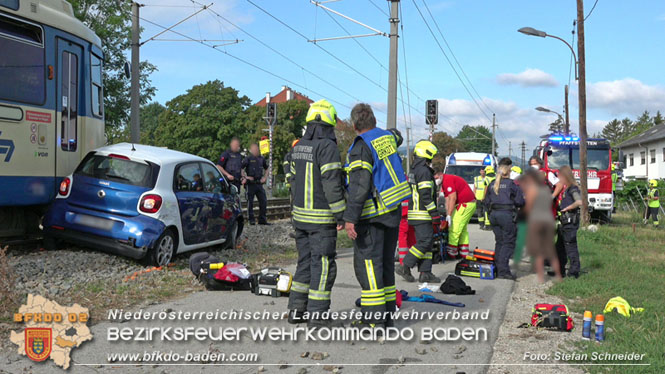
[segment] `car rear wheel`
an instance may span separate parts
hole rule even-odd
[[[234,222],[227,236],[226,242],[224,244],[224,248],[227,249],[235,249],[237,245],[237,241],[239,228],[238,222]]]
[[[172,259],[176,249],[176,240],[171,230],[166,230],[160,237],[157,241],[154,247],[149,254],[149,259],[152,265],[157,266],[166,266]]]
[[[59,240],[51,236],[47,235],[45,235],[42,240],[43,244],[43,248],[48,251],[53,251],[58,250],[62,248],[62,242]]]

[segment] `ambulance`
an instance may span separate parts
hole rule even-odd
[[[467,152],[455,152],[447,156],[444,173],[460,176],[466,181],[471,189],[474,190],[474,178],[480,175],[480,170],[488,166],[492,166],[496,169],[497,162],[495,156],[487,153]]]

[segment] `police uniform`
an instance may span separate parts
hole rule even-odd
[[[342,223],[342,216],[346,206],[344,196],[343,171],[334,131],[336,115],[332,106],[324,100],[311,104],[307,117],[307,126],[305,134],[294,148],[291,157],[295,172],[291,185],[293,197],[292,216],[296,232],[296,245],[298,252],[298,261],[290,292],[288,307],[291,311],[323,312],[329,309],[331,300],[331,292],[336,276],[336,240],[337,236],[336,225]],[[309,323],[316,322],[310,319]]]
[[[577,232],[579,228],[580,213],[579,208],[565,212],[560,211],[582,198],[579,187],[574,185],[564,189],[558,196],[558,217],[560,224],[558,227],[558,233],[556,245],[557,255],[559,260],[562,277],[565,273],[565,268],[569,259],[570,263],[567,276],[579,277],[580,267],[580,261],[577,243]]]
[[[486,177],[479,175],[474,178],[475,196],[477,201],[480,202],[484,199],[485,191],[486,187],[485,182]],[[477,204],[477,212],[478,222],[481,229],[484,229],[485,225],[485,212],[483,204]]]
[[[654,226],[659,226],[659,220],[658,218],[660,206],[659,191],[657,187],[657,180],[650,180],[650,188],[648,192],[648,204],[647,212],[645,218],[645,224],[648,223],[648,219],[652,216]]]
[[[234,152],[230,149],[222,153],[222,154],[216,165],[221,166],[225,171],[233,176],[234,180],[228,182],[231,184],[234,185],[239,189],[237,190],[240,191],[241,184],[242,156],[240,152]]]
[[[261,180],[264,176],[264,171],[268,169],[268,165],[264,157],[259,155],[259,156],[250,155],[243,160],[242,167],[245,172],[245,175],[254,179],[252,180],[247,179],[246,182],[248,205],[248,217],[250,224],[254,224],[255,221],[253,207],[254,199],[255,195],[259,203],[259,215],[258,220],[259,224],[267,224],[267,218],[266,212],[267,206],[267,200],[265,191]]]
[[[508,262],[514,253],[517,233],[516,217],[518,208],[523,206],[525,202],[522,190],[509,178],[502,178],[499,183],[498,195],[494,189],[494,184],[488,186],[486,197],[484,201],[485,207],[489,212],[490,219],[492,223],[492,227],[495,237],[495,262],[497,269],[498,277],[513,278]]]
[[[377,128],[373,128],[356,137],[348,152],[345,168],[348,176],[348,188],[347,207],[343,221],[354,224],[357,237],[354,241],[354,270],[361,287],[361,307],[363,314],[362,322],[381,323],[386,322],[383,317],[374,315],[375,312],[390,312],[395,310],[396,293],[394,267],[394,253],[398,238],[398,228],[401,217],[401,202],[410,195],[409,187],[402,166],[402,161],[397,152],[398,142],[393,132]]]
[[[416,240],[416,244],[410,248],[404,260],[404,267],[409,268],[414,267],[417,263],[419,273],[431,273],[432,267],[433,244],[434,240],[433,222],[438,225],[440,222],[440,215],[438,212],[436,204],[436,184],[434,178],[434,171],[427,163],[426,159],[415,156],[409,180],[412,192],[412,197],[409,203],[408,220],[409,224],[414,227]]]

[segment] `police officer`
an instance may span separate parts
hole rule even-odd
[[[567,276],[578,278],[580,270],[580,261],[577,243],[577,232],[579,228],[580,214],[579,206],[582,206],[582,198],[581,193],[570,167],[566,165],[560,168],[558,174],[559,182],[563,187],[557,199],[558,203],[558,219],[560,223],[557,232],[558,233],[556,245],[557,255],[559,259],[561,276],[565,276],[565,267],[569,259],[570,263]]]
[[[336,276],[336,230],[342,229],[344,211],[346,207],[344,196],[343,171],[334,130],[337,120],[336,109],[327,100],[321,100],[311,104],[306,117],[307,126],[304,135],[294,148],[291,157],[294,173],[293,182],[291,186],[293,193],[292,217],[296,231],[296,245],[298,252],[298,261],[290,292],[288,307],[290,311],[288,319],[290,323],[298,323],[307,321],[310,327],[330,326],[333,322],[324,318],[322,314],[330,308],[331,292]]]
[[[421,140],[416,145],[414,151],[414,160],[409,178],[412,194],[409,204],[408,223],[414,227],[416,239],[416,244],[410,248],[401,265],[396,269],[396,273],[400,275],[408,282],[415,281],[410,269],[416,265],[420,273],[419,282],[431,282],[438,283],[442,281],[432,273],[432,260],[434,236],[434,225],[438,229],[441,218],[436,203],[437,192],[435,187],[434,172],[430,165],[433,157],[437,154],[438,150],[434,144],[426,140]]]
[[[478,202],[481,202],[484,198],[485,193],[486,189],[485,183],[486,175],[485,169],[480,168],[480,176],[474,177],[474,194]],[[478,222],[481,230],[485,228],[485,213],[483,204],[477,204],[477,212]]]
[[[509,265],[509,261],[514,252],[517,233],[517,228],[516,221],[518,208],[524,206],[525,202],[522,190],[518,187],[510,177],[511,167],[507,165],[503,165],[499,167],[496,179],[489,187],[484,202],[489,213],[493,231],[495,236],[495,262],[497,269],[497,274],[499,278],[515,280],[515,276],[511,272]]]
[[[223,153],[217,163],[218,170],[224,175],[228,182],[237,187],[238,191],[240,191],[241,184],[242,156],[240,152],[240,143],[239,138],[233,137],[230,143],[230,148]]]
[[[354,106],[351,112],[351,122],[357,135],[348,152],[346,168],[348,176],[348,188],[347,207],[344,218],[347,235],[354,241],[354,266],[355,274],[361,286],[361,309],[364,317],[358,322],[374,327],[385,325],[389,327],[393,324],[387,312],[395,311],[396,299],[394,253],[398,237],[398,228],[401,217],[401,202],[410,196],[410,189],[402,165],[402,161],[397,151],[402,136],[395,130],[387,131],[376,127],[376,120],[371,107],[367,104],[362,103]]]
[[[295,146],[299,141],[299,139],[295,139],[292,143],[291,147],[284,157],[284,160],[282,165],[285,176],[285,183],[286,187],[290,189],[292,181],[293,176],[291,164],[291,157],[293,150]]]
[[[250,155],[242,161],[242,166],[245,186],[247,190],[248,208],[248,216],[250,225],[255,225],[255,221],[253,207],[254,197],[258,198],[259,206],[259,214],[258,223],[261,225],[268,225],[266,213],[267,205],[267,200],[265,191],[263,185],[267,180],[269,171],[267,162],[264,157],[260,155],[259,146],[255,143],[250,144]]]
[[[486,195],[489,188],[496,178],[495,170],[493,166],[485,166],[485,177],[484,181],[485,189],[483,199]],[[478,204],[483,206],[482,211],[483,209],[484,215],[484,225],[481,229],[488,231],[492,231],[491,223],[489,217],[489,213],[486,208],[484,204]]]
[[[654,179],[649,181],[649,189],[647,197],[647,210],[644,221],[644,224],[647,224],[650,216],[653,221],[654,226],[659,226],[659,221],[658,216],[660,207],[660,203],[658,185],[658,181]]]

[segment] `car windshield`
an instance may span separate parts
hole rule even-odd
[[[149,163],[136,162],[120,156],[113,156],[94,155],[86,158],[79,167],[75,174],[82,175],[98,179],[111,181],[130,185],[153,188],[154,187],[153,168]]]
[[[558,169],[563,166],[567,165],[574,169],[580,169],[579,154],[579,149],[563,148],[552,148],[551,153],[547,158],[548,167],[551,169]],[[599,170],[606,170],[610,168],[609,149],[588,149],[587,154],[587,163],[588,169]]]
[[[474,181],[474,177],[479,176],[480,174],[480,170],[486,166],[478,165],[447,165],[445,171],[445,173],[459,176],[463,178],[467,183],[472,184]]]

